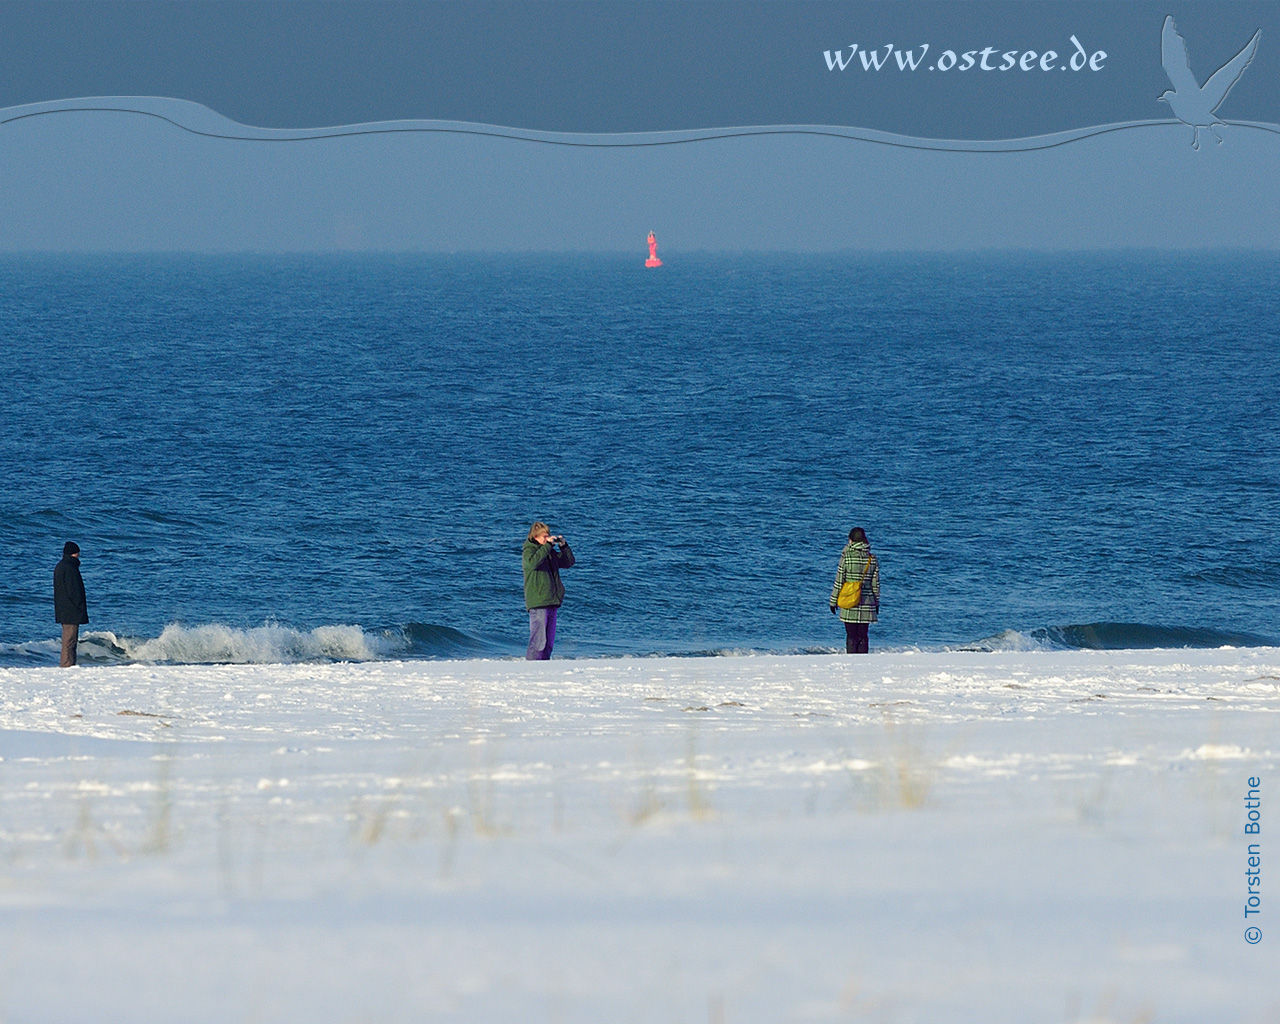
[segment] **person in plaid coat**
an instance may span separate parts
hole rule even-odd
[[[868,652],[868,625],[876,621],[880,594],[880,578],[877,558],[871,553],[865,532],[860,526],[849,531],[848,542],[842,552],[830,598],[830,610],[844,622],[846,633],[846,651],[851,654]],[[837,599],[844,582],[862,580],[861,598],[857,605],[846,609],[837,607]]]

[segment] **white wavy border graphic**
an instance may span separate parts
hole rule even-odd
[[[95,97],[42,102],[0,109],[0,126],[28,119],[70,113],[117,113],[156,118],[198,136],[246,142],[300,142],[360,135],[411,133],[455,134],[493,137],[541,144],[589,148],[657,147],[736,138],[775,135],[803,135],[829,137],[901,148],[947,152],[1006,153],[1044,150],[1106,134],[1134,129],[1175,126],[1185,130],[1188,126],[1177,118],[1123,122],[1008,140],[953,140],[921,138],[861,128],[824,125],[775,125],[626,133],[583,133],[549,132],[467,122],[436,120],[399,120],[306,129],[270,129],[240,124],[197,102],[158,97]],[[1261,122],[1225,121],[1221,124],[1280,134],[1280,125]]]

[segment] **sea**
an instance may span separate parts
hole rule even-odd
[[[0,665],[55,665],[58,649],[50,582],[65,540],[79,543],[92,623],[82,628],[81,663],[213,663],[522,657],[528,634],[519,552],[532,520],[545,520],[573,546],[554,656],[559,658],[843,651],[843,628],[828,610],[834,572],[850,527],[863,526],[881,563],[882,597],[870,647],[881,650],[1208,647],[1280,644],[1280,255],[1272,253],[663,254],[666,266],[646,270],[639,254],[13,255],[0,258],[0,468]]]

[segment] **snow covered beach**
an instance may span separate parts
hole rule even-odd
[[[0,669],[0,1021],[761,1021],[1262,1021],[1279,1010],[1280,925],[1264,887],[1260,913],[1246,920],[1248,844],[1256,843],[1269,867],[1270,795],[1280,754],[1280,649],[903,653],[839,656],[472,661]],[[1244,835],[1249,779],[1260,780],[1260,835]]]

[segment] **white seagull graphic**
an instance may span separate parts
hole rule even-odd
[[[1185,41],[1177,31],[1173,18],[1170,14],[1164,21],[1161,38],[1162,65],[1174,89],[1166,91],[1156,99],[1168,103],[1174,115],[1193,129],[1193,148],[1199,150],[1199,129],[1208,128],[1220,144],[1223,140],[1215,128],[1226,125],[1216,117],[1216,111],[1254,56],[1261,33],[1260,28],[1241,51],[1200,86],[1191,70]]]

